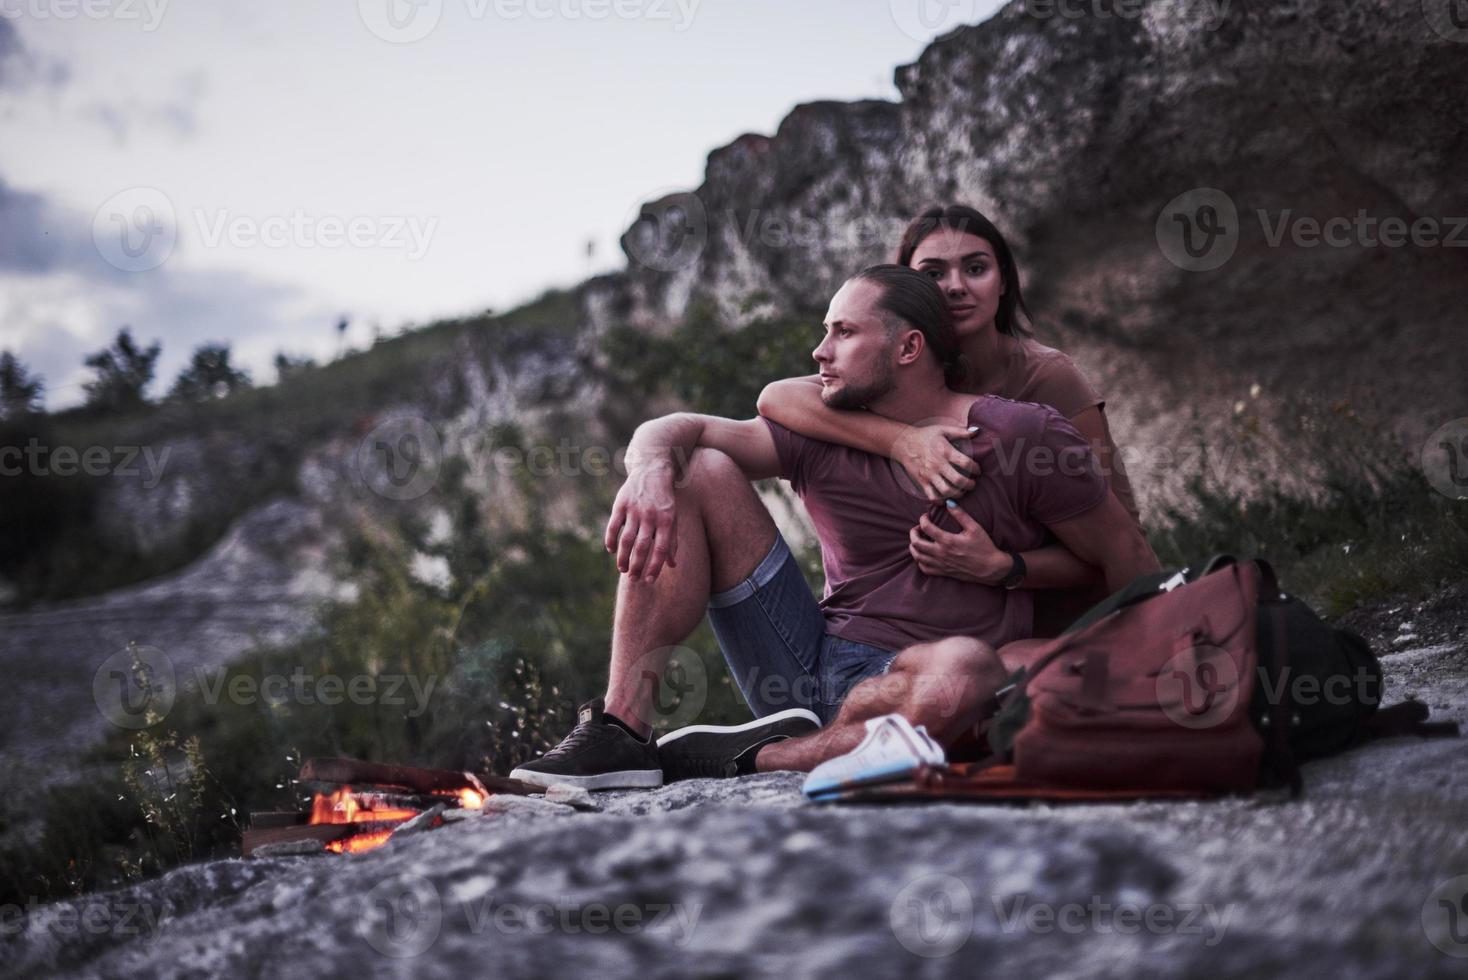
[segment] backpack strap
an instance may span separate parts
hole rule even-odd
[[[1288,676],[1289,653],[1286,639],[1285,608],[1276,584],[1271,591],[1266,592],[1262,583],[1258,611],[1258,648],[1259,670],[1268,672],[1271,688],[1277,694],[1256,723],[1265,737],[1265,748],[1261,761],[1262,775],[1267,774],[1289,786],[1291,798],[1300,796],[1303,783],[1289,740],[1291,722],[1290,706],[1282,696]],[[1273,581],[1273,570],[1269,569],[1265,578]]]
[[[1187,568],[1178,573],[1158,572],[1139,576],[1126,586],[1097,603],[1067,627],[1061,635],[1077,632],[1104,618],[1117,610],[1151,599],[1165,591],[1164,585],[1179,576],[1186,578]]]

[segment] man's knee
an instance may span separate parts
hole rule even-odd
[[[678,488],[697,493],[713,489],[725,491],[731,486],[748,485],[750,481],[735,461],[725,453],[715,449],[698,447],[691,455],[686,466],[683,479],[677,484]]]
[[[936,733],[968,714],[998,687],[1003,677],[1003,666],[990,645],[971,637],[950,637],[909,648],[894,663],[894,672],[899,672],[904,681],[903,713],[914,723],[925,723]]]
[[[990,645],[976,638],[964,636],[952,636],[906,649],[894,663],[894,668],[918,675],[929,674],[963,676],[982,676],[999,667],[998,657]]]

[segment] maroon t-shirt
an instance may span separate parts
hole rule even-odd
[[[804,502],[821,542],[827,590],[821,604],[830,634],[889,650],[954,635],[975,636],[996,647],[1032,635],[1032,593],[921,573],[908,550],[910,531],[931,506],[898,464],[880,456],[804,437],[766,419],[779,456],[782,475]],[[1047,406],[982,395],[970,406],[969,425],[981,429],[962,449],[982,468],[975,488],[958,501],[1001,549],[1024,552],[1044,544],[1047,525],[1073,518],[1101,504],[1109,490],[1088,443],[1062,415]],[[945,514],[939,526],[953,532],[960,530],[954,518]]]

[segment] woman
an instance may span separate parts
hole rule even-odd
[[[1061,413],[1090,442],[1120,503],[1139,521],[1135,500],[1107,426],[1103,400],[1066,354],[1035,342],[1018,317],[1028,317],[1013,256],[1002,234],[983,214],[968,206],[931,207],[912,220],[901,239],[894,261],[931,275],[947,297],[968,370],[957,390],[1049,405]],[[975,463],[953,443],[969,437],[966,429],[953,425],[909,426],[872,413],[831,409],[823,403],[818,376],[775,382],[765,388],[758,402],[759,414],[804,435],[889,457],[901,465],[930,501],[962,495],[974,486]],[[1055,544],[1022,555],[1025,571],[1022,588],[1059,590],[1036,602],[1036,635],[1053,635],[1098,596],[1098,575],[1061,545]],[[976,525],[954,535],[926,524],[911,548],[923,572],[996,585],[1008,579],[1013,563]]]

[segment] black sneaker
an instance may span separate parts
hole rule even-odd
[[[513,770],[509,777],[545,787],[562,783],[575,785],[590,790],[653,788],[663,785],[663,776],[657,748],[651,741],[640,741],[623,728],[604,719],[604,701],[599,698],[580,707],[576,727],[557,745],[540,758]]]
[[[677,730],[659,739],[657,746],[664,777],[668,781],[696,778],[729,778],[741,773],[740,757],[768,743],[812,733],[821,727],[819,719],[813,712],[799,707],[775,713],[745,724],[736,726],[692,726]],[[746,761],[745,771],[752,771],[752,755]]]

